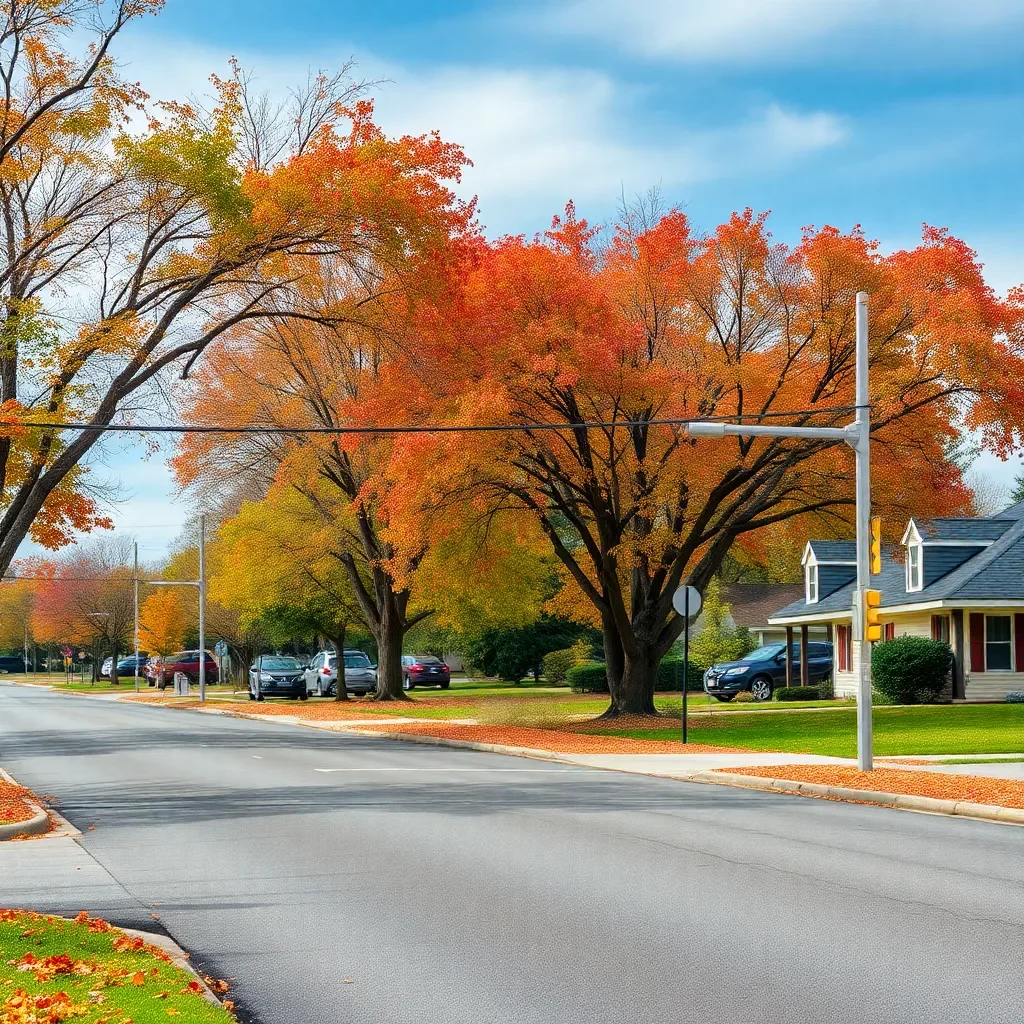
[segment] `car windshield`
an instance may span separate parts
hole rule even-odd
[[[352,655],[346,654],[344,660],[345,668],[368,668],[370,664],[369,658],[365,655]]]
[[[268,671],[298,671],[300,667],[299,663],[295,658],[285,657],[262,657],[260,663],[260,669]]]
[[[783,652],[784,648],[784,644],[769,644],[756,649],[740,660],[746,660],[757,661],[768,660]]]
[[[415,657],[414,662],[421,665],[437,666],[441,664],[441,662],[438,658],[427,656],[422,657]]]

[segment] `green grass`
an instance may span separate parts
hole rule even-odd
[[[19,988],[34,1000],[63,992],[82,1011],[71,1015],[40,1008],[33,1015],[13,1016],[17,1020],[48,1022],[70,1019],[79,1024],[130,1019],[136,1024],[164,1024],[177,1018],[186,1024],[230,1024],[234,1019],[226,1009],[211,1003],[195,992],[194,975],[153,954],[152,947],[115,949],[115,940],[126,941],[119,930],[92,930],[104,926],[100,923],[86,924],[18,912],[0,911],[0,1018],[6,1019],[2,1001],[10,1001]],[[67,956],[60,973],[53,973],[45,958]],[[35,969],[18,970],[27,963]]]
[[[874,708],[874,752],[878,755],[1019,753],[1024,737],[1024,705],[996,704]],[[768,715],[756,713],[690,718],[689,738],[692,742],[770,751],[795,752],[847,757],[856,756],[856,708]],[[674,725],[660,729],[615,731],[610,734],[641,739],[675,739],[679,728]]]
[[[135,684],[134,675],[120,676],[118,685],[114,685],[108,680],[100,680],[94,685],[87,680],[83,683],[76,674],[71,683],[66,683],[66,678],[62,673],[54,672],[48,675],[44,672],[40,672],[35,675],[29,674],[0,674],[0,682],[11,682],[47,686],[51,686],[56,690],[98,694],[135,692]],[[209,684],[206,689],[211,692],[231,693],[234,688],[230,685]],[[156,693],[160,691],[155,687],[150,687],[145,679],[140,675],[139,693],[151,692]],[[198,692],[198,684],[192,684],[192,693]],[[173,688],[169,687],[167,692],[173,693]]]
[[[1024,763],[1024,759],[1017,757],[967,757],[963,758],[947,758],[938,760],[931,763],[945,765],[995,764],[1011,764]]]

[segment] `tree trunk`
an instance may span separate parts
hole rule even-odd
[[[654,700],[654,691],[658,665],[653,662],[649,654],[645,652],[634,656],[625,653],[621,682],[606,713],[606,717],[615,717],[619,715],[657,715]]]
[[[346,631],[344,625],[333,641],[338,652],[338,671],[337,676],[335,702],[341,702],[350,700],[347,688],[344,652]]]
[[[383,605],[379,621],[374,630],[374,635],[378,649],[378,674],[375,701],[410,700],[403,687],[403,672],[401,663],[402,645],[405,630],[402,618],[393,595],[389,594]]]
[[[607,713],[613,715],[621,688],[624,669],[624,656],[622,644],[613,616],[610,612],[602,613],[602,635],[608,683],[611,703]]]

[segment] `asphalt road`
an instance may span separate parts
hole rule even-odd
[[[68,914],[85,908],[128,926],[165,928],[209,974],[230,978],[245,1019],[268,1024],[678,1024],[682,1022],[897,1024],[1019,1024],[1024,1014],[1024,829],[1008,826],[618,774],[482,753],[338,736],[292,727],[106,702],[0,685],[0,764],[41,793],[52,794],[83,837],[0,845],[0,903]]]

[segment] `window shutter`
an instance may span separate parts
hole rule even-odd
[[[895,639],[895,623],[892,622],[884,624],[884,639],[887,641]]]
[[[985,652],[984,613],[969,613],[970,644],[970,668],[972,672],[985,672]]]
[[[931,618],[931,637],[933,640],[937,640],[941,639],[940,629],[941,631],[940,620],[940,616],[932,615]]]
[[[1014,665],[1015,671],[1020,672],[1024,671],[1024,614],[1018,613],[1014,615],[1014,652],[1015,656]]]

